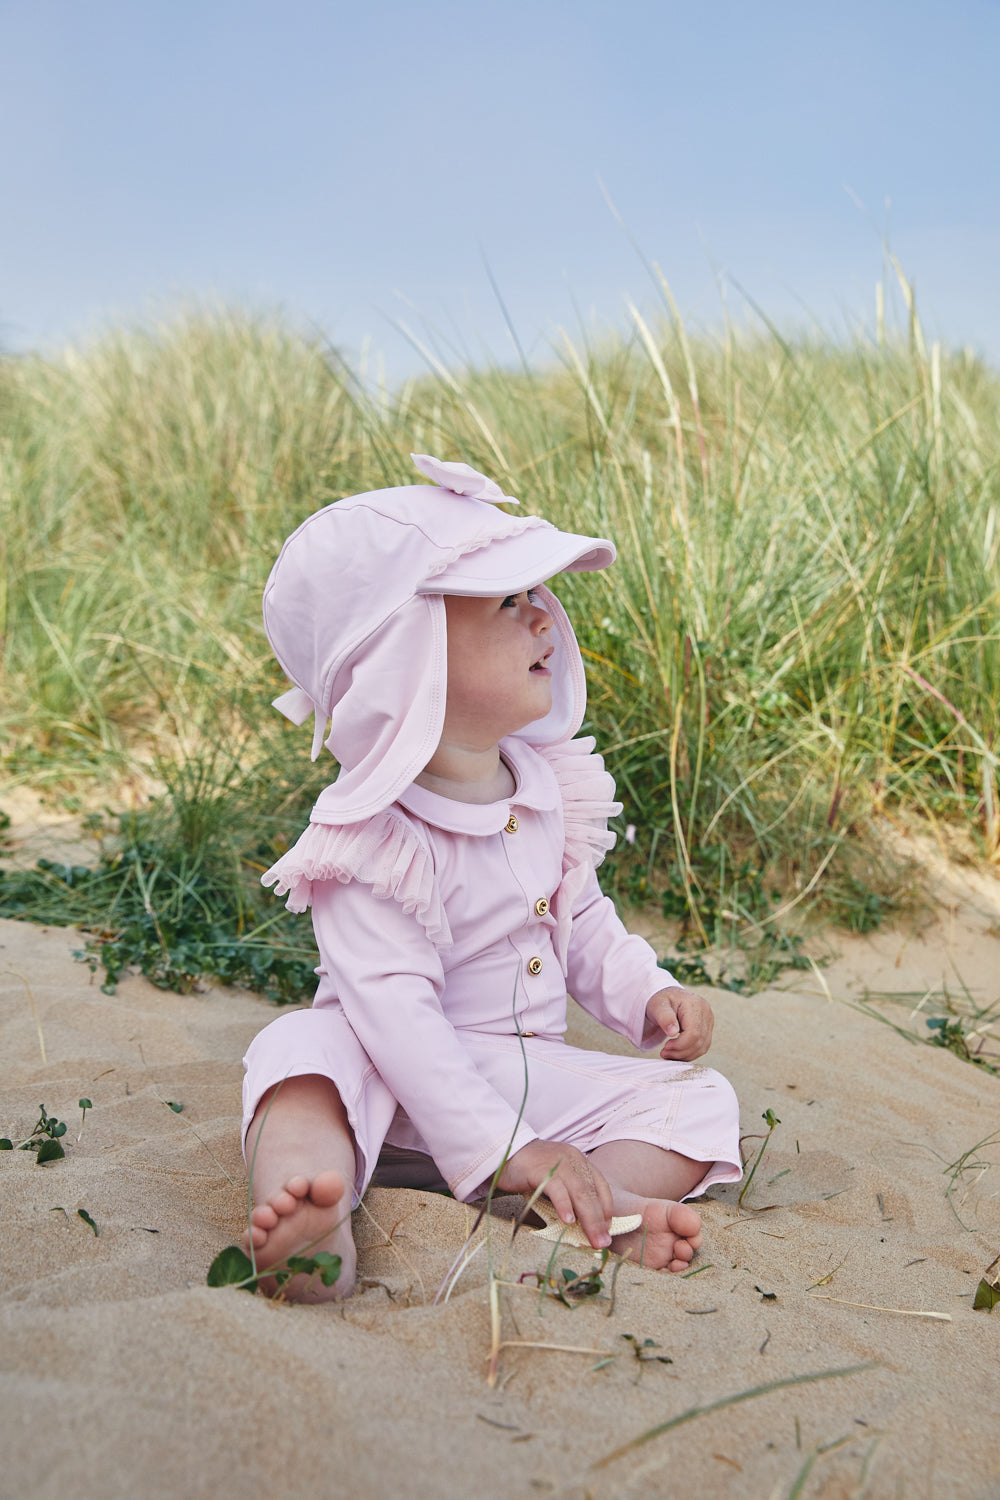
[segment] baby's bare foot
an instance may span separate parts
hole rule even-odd
[[[312,1303],[348,1297],[354,1288],[355,1252],[350,1223],[350,1196],[340,1175],[332,1170],[318,1171],[311,1180],[304,1175],[292,1176],[279,1191],[252,1209],[249,1231],[243,1238],[243,1247],[249,1255],[251,1242],[258,1271],[272,1271],[284,1268],[289,1256],[315,1256],[319,1251],[341,1256],[341,1273],[332,1286],[325,1286],[318,1275],[295,1275],[281,1289],[273,1276],[263,1276],[259,1284],[265,1295],[273,1296],[279,1291],[289,1301]]]
[[[633,1211],[642,1213],[643,1223],[640,1228],[615,1238],[611,1244],[615,1253],[629,1258],[635,1264],[676,1272],[685,1271],[702,1242],[700,1215],[687,1205],[663,1199],[646,1199],[637,1201]]]

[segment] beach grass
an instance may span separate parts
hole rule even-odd
[[[247,880],[289,840],[333,766],[309,767],[306,738],[267,707],[284,685],[260,627],[260,591],[284,536],[310,512],[350,492],[416,480],[410,450],[466,460],[560,526],[614,538],[620,561],[605,574],[565,575],[556,584],[576,627],[589,674],[589,722],[625,803],[607,879],[627,899],[653,898],[699,948],[732,944],[789,958],[788,920],[816,906],[856,931],[872,927],[904,898],[911,878],[879,841],[884,821],[916,820],[960,838],[974,858],[1000,859],[997,720],[1000,673],[1000,376],[973,356],[927,345],[914,312],[900,334],[844,343],[761,330],[690,336],[664,286],[663,314],[592,344],[566,336],[543,368],[436,368],[392,393],[369,390],[335,353],[280,321],[234,313],[188,314],[161,326],[122,331],[57,358],[0,359],[0,625],[3,648],[0,775],[73,804],[138,807],[165,787],[189,847],[216,836],[192,814],[191,776],[216,812],[223,792],[248,834],[232,865]]]

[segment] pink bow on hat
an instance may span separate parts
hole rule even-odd
[[[519,506],[521,502],[514,497],[505,495],[494,481],[461,462],[446,462],[427,455],[410,454],[415,466],[436,484],[454,493],[496,504],[507,503]]]

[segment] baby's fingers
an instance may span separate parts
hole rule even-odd
[[[567,1224],[572,1223],[577,1216],[574,1207],[571,1197],[562,1182],[556,1177],[552,1177],[544,1186],[542,1190],[549,1199],[562,1222]]]
[[[668,1039],[660,1049],[660,1057],[666,1060],[677,1061],[690,1061],[701,1055],[707,1048],[699,1044],[697,1040],[689,1034],[682,1033],[681,1036]]]
[[[610,1245],[609,1223],[613,1210],[611,1190],[603,1174],[592,1168],[586,1158],[582,1158],[579,1170],[572,1173],[567,1180],[575,1217],[594,1248],[604,1248]]]

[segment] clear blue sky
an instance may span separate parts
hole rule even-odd
[[[490,265],[525,347],[542,357],[558,325],[623,323],[624,297],[655,305],[644,266],[628,236],[665,270],[686,318],[706,326],[719,321],[718,271],[729,277],[729,308],[739,314],[742,287],[783,326],[815,321],[837,333],[872,315],[886,222],[893,250],[914,280],[928,335],[972,346],[1000,364],[1000,107],[1000,3],[996,0],[522,0],[273,0],[0,0],[0,344],[9,349],[52,348],[113,322],[155,315],[186,298],[282,308],[356,355],[367,333],[396,378],[417,364],[392,321],[433,329],[440,349],[507,359],[512,351],[484,262]],[[601,183],[625,220],[628,235],[608,208]]]

